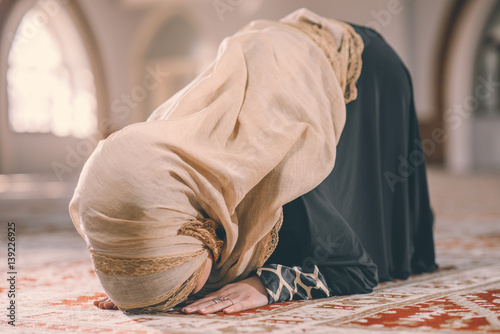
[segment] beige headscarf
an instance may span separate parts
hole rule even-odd
[[[213,253],[215,262],[204,291],[213,290],[233,281],[242,279],[265,262],[276,246],[278,232],[282,219],[282,206],[317,186],[331,171],[334,165],[337,144],[345,122],[345,104],[356,97],[355,84],[361,69],[362,40],[350,26],[322,18],[306,10],[298,10],[280,22],[259,20],[253,22],[221,44],[217,58],[211,67],[156,110],[147,122],[134,124],[115,133],[100,143],[84,167],[70,207],[71,216],[77,229],[87,242],[96,273],[105,291],[119,308],[127,312],[154,312],[167,310],[185,299],[193,290],[209,252]]]

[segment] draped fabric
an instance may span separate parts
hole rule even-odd
[[[335,163],[336,147],[344,126],[346,91],[351,99],[357,76],[351,71],[360,70],[362,45],[360,37],[344,24],[322,18],[306,10],[301,10],[279,22],[258,20],[222,42],[215,62],[201,75],[158,108],[146,122],[134,124],[119,131],[100,143],[84,167],[70,207],[71,216],[76,227],[87,243],[100,281],[109,297],[123,310],[163,311],[185,299],[194,287],[210,248],[218,254],[206,287],[207,291],[245,277],[265,262],[276,246],[276,238],[282,217],[282,206],[317,186],[331,171]],[[308,22],[328,31],[329,41],[320,43],[288,23],[297,21]],[[189,224],[203,227],[208,220],[224,229],[218,237],[211,233],[195,233]],[[206,236],[214,239],[207,243]]]
[[[284,206],[284,220],[279,236],[278,246],[266,265],[277,264],[307,268],[318,267],[333,294],[340,295],[370,292],[379,281],[407,278],[413,274],[436,270],[433,235],[434,217],[429,197],[424,156],[414,104],[411,80],[407,69],[399,57],[380,35],[369,28],[354,26],[357,33],[362,37],[365,46],[362,57],[363,67],[357,84],[358,98],[347,105],[347,115],[345,127],[337,147],[337,159],[333,171],[316,188]]]

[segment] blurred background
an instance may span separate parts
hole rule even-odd
[[[405,62],[412,76],[417,110],[426,160],[430,167],[457,176],[473,173],[498,173],[500,166],[500,1],[490,0],[167,0],[0,0],[0,221],[14,220],[42,228],[59,225],[71,228],[67,207],[82,167],[99,140],[128,124],[144,121],[155,108],[188,83],[212,62],[222,40],[250,21],[258,18],[276,20],[301,7],[306,7],[321,15],[370,27],[380,32]]]

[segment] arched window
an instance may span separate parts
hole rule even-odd
[[[57,176],[58,180],[63,181],[76,178],[81,167],[97,141],[109,133],[109,105],[107,99],[107,87],[99,49],[90,26],[78,1],[58,0],[1,0],[0,6],[0,173],[5,174],[31,173]]]
[[[8,55],[8,62],[6,74],[7,84],[8,119],[10,130],[19,133],[50,133],[56,136],[72,136],[78,138],[88,137],[97,128],[97,114],[96,91],[90,64],[85,48],[77,30],[68,13],[57,1],[52,1],[52,7],[47,7],[47,3],[38,2],[24,14],[14,35],[10,36],[12,43]]]

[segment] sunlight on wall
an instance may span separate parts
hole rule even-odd
[[[18,28],[9,54],[8,61],[7,81],[9,125],[13,131],[23,133],[51,133],[57,136],[72,136],[83,138],[91,135],[97,126],[95,89],[93,76],[89,64],[80,57],[70,57],[70,53],[83,47],[75,47],[75,43],[82,43],[77,39],[67,39],[68,33],[61,28],[61,22],[50,22],[44,25],[36,24],[36,18],[37,10],[34,8],[26,13]],[[77,30],[71,24],[65,24],[64,29]],[[63,48],[69,49],[68,53]],[[56,21],[57,17],[51,20]]]

